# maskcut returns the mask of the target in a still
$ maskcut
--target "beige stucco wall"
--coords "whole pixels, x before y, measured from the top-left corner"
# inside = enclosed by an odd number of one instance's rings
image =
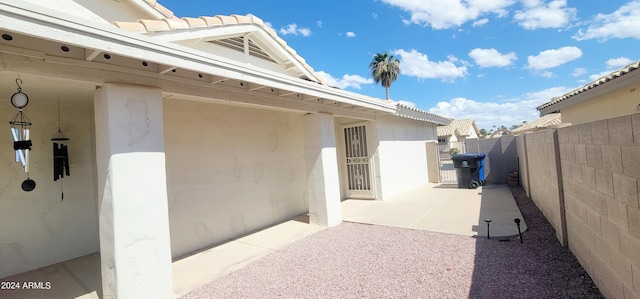
[[[564,180],[569,247],[594,280],[604,295],[610,298],[637,298],[640,294],[640,215],[638,191],[638,181],[640,177],[640,114],[614,118],[558,129]]]
[[[172,250],[173,257],[177,257],[290,218],[309,211],[305,200],[306,187],[302,115],[298,114],[178,100],[164,100],[165,143]]]
[[[23,192],[20,185],[26,176],[19,163],[14,163],[15,159],[9,121],[14,117],[18,110],[11,106],[7,98],[15,91],[11,91],[0,108],[0,119],[4,120],[0,142],[0,246],[0,278],[38,268],[98,251],[97,216],[97,207],[95,183],[95,162],[93,112],[93,106],[67,105],[63,101],[60,105],[63,132],[71,139],[68,143],[70,166],[70,175],[54,183],[53,178],[52,143],[50,139],[57,133],[58,124],[56,103],[33,98],[24,112],[33,124],[31,128],[32,149],[30,178],[36,181],[37,187],[31,192]],[[61,187],[64,192],[64,200],[61,202]]]
[[[575,125],[600,120],[621,116],[633,114],[638,112],[637,108],[640,103],[640,83],[627,87],[583,102],[579,104],[568,107],[561,110],[562,116],[563,123],[570,123]]]
[[[428,176],[426,141],[437,140],[436,128],[434,124],[392,116],[377,117],[376,126],[378,143],[376,152],[378,165],[379,185],[381,199],[387,199],[402,192],[416,187],[429,181]]]

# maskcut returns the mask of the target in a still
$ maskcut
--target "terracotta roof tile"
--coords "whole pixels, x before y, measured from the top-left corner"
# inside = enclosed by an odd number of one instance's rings
[[[143,24],[147,32],[159,32],[172,30],[168,23],[163,20],[154,20],[142,19],[138,21]],[[121,25],[125,22],[120,22]],[[120,29],[124,29],[126,28],[122,28]]]
[[[190,25],[186,20],[182,19],[174,18],[176,19],[164,19],[164,21],[168,24],[171,29],[171,30],[190,29]]]
[[[223,25],[239,24],[238,23],[238,19],[232,16],[217,15],[215,16],[221,20]]]
[[[443,125],[449,124],[452,120],[449,118],[445,117],[426,111],[398,103],[396,105],[396,111],[395,115],[406,118],[411,119],[433,123]]]
[[[437,129],[437,136],[440,137],[451,136],[460,134],[457,128],[453,126],[449,125],[445,126],[438,126]]]
[[[215,17],[205,16],[198,17],[206,22],[206,23],[208,27],[218,26],[223,25],[222,20],[216,16]]]
[[[521,133],[543,129],[550,127],[554,127],[559,125],[562,123],[561,118],[561,113],[550,113],[539,118],[535,120],[521,126],[511,131],[514,133]]]
[[[145,33],[148,31],[143,23],[135,22],[114,22],[114,25],[119,28],[127,31],[139,33]]]
[[[208,27],[207,22],[202,18],[196,18],[184,17],[181,19],[188,23],[189,28],[199,28]]]

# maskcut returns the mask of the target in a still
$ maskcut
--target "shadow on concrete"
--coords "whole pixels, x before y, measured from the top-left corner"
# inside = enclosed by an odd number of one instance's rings
[[[562,247],[555,236],[555,232],[544,216],[531,200],[527,198],[521,187],[509,187],[523,216],[521,224],[526,221],[527,229],[522,231],[522,239],[517,235],[506,237],[486,237],[486,226],[477,228],[475,261],[469,298],[604,298],[597,289],[586,272],[567,248]],[[490,196],[489,192],[483,192],[483,205]],[[484,219],[489,216],[480,214],[479,221],[484,224]],[[517,227],[513,219],[509,219],[511,227]]]

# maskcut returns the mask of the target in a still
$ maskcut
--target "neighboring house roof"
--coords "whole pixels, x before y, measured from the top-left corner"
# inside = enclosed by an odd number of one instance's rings
[[[456,120],[452,120],[450,124],[446,126],[438,127],[438,137],[457,135],[455,136],[463,136],[467,137],[472,135],[471,132],[474,131],[478,137],[480,134],[478,129],[473,119],[458,119]]]
[[[452,119],[445,117],[432,113],[419,109],[411,107],[398,103],[396,106],[396,111],[395,115],[401,117],[423,121],[433,123],[440,125],[447,125],[451,123]]]
[[[560,113],[550,113],[539,118],[535,120],[521,126],[515,129],[511,130],[512,133],[517,134],[521,134],[535,131],[543,129],[550,127],[555,127],[559,126],[562,122]]]
[[[537,108],[543,115],[559,111],[560,109],[573,104],[572,99],[581,94],[593,90],[598,90],[610,85],[613,81],[617,82],[623,80],[632,74],[638,74],[639,72],[635,72],[640,66],[640,61],[636,61],[620,69],[603,76],[581,87],[564,94],[564,95],[552,98],[550,101],[539,106]]]
[[[448,125],[444,125],[446,126],[441,126],[437,127],[437,136],[440,137],[444,137],[455,136],[453,135],[459,136],[460,134],[459,130],[456,127]]]

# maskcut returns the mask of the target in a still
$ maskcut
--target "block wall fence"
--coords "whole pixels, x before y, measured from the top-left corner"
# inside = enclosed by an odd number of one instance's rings
[[[555,229],[559,242],[570,249],[607,298],[640,298],[640,202],[639,198],[640,160],[640,113],[631,115],[555,129],[549,129],[517,137],[518,153],[522,184],[527,193],[545,215]]]

